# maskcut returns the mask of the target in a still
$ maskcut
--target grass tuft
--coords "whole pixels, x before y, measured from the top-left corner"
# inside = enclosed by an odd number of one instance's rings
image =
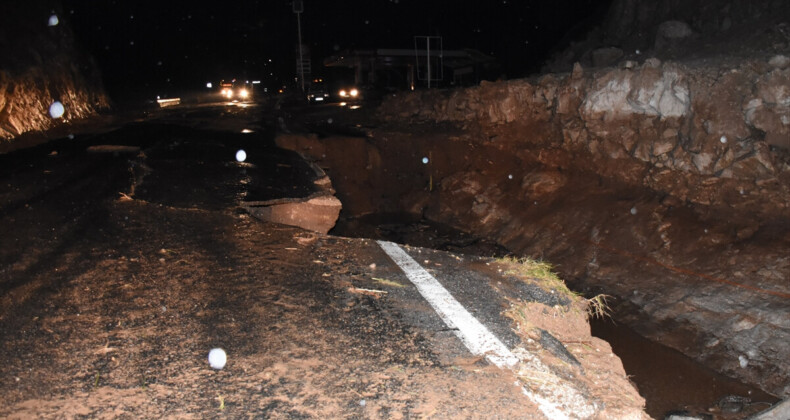
[[[586,299],[587,303],[587,307],[589,316],[593,318],[601,318],[610,317],[611,308],[608,304],[607,300],[610,296],[603,294],[599,294],[591,298]]]
[[[507,275],[513,275],[524,278],[535,280],[544,285],[544,287],[557,291],[565,295],[572,300],[575,300],[581,295],[570,290],[565,283],[553,270],[553,265],[545,261],[540,261],[527,258],[504,257],[498,260],[509,268],[504,273]]]

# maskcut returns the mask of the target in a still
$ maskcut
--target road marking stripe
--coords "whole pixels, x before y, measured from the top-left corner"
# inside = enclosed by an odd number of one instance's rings
[[[470,351],[476,355],[483,355],[493,364],[501,368],[514,366],[519,360],[502,342],[460,304],[438,281],[396,244],[385,241],[377,241],[380,246],[403,271],[409,279],[442,319],[448,327],[454,329],[456,334]]]
[[[518,371],[518,362],[548,374],[546,386],[540,387],[537,392],[518,382],[523,394],[533,401],[547,418],[554,420],[591,417],[595,412],[594,408],[580,395],[573,385],[556,376],[537,358],[530,354],[523,360],[514,355],[500,340],[466,310],[437,280],[396,244],[388,241],[376,241],[379,245],[401,269],[442,319],[448,327],[454,329],[458,337],[474,355],[483,355],[493,364],[501,368],[509,368]]]

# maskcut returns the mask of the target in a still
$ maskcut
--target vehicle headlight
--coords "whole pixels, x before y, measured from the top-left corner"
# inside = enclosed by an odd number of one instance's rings
[[[241,89],[239,92],[239,96],[242,98],[247,98],[249,95],[249,93],[247,89]]]
[[[230,99],[231,97],[232,99],[233,94],[232,90],[227,88],[224,88],[221,92],[222,95]]]
[[[354,88],[349,91],[349,95],[352,97],[357,97],[359,93],[357,89]]]
[[[339,96],[342,97],[347,97],[348,93],[347,94],[346,90],[342,89],[339,92]]]

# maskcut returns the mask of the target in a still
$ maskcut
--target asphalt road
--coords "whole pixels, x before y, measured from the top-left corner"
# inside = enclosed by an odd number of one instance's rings
[[[98,134],[74,136],[0,156],[0,338],[1,416],[15,418],[43,417],[140,418],[176,417],[281,418],[433,417],[448,418],[543,418],[532,402],[520,391],[511,372],[493,367],[482,355],[472,355],[375,241],[318,235],[293,228],[259,222],[241,211],[239,202],[306,196],[313,192],[313,170],[295,154],[273,146],[275,121],[263,108],[221,105],[166,110]],[[470,268],[485,265],[482,259],[411,248],[407,252],[422,265],[509,348],[519,341],[501,314],[504,302],[491,285],[499,280],[491,273]],[[210,348],[225,349],[229,363],[221,370],[213,370],[205,360]],[[247,160],[238,162],[236,152],[245,149]]]

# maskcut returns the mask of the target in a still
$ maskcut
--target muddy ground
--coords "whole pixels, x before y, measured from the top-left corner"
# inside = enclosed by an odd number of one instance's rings
[[[260,222],[239,209],[239,201],[310,195],[314,173],[298,155],[273,147],[273,125],[257,107],[222,107],[174,110],[100,134],[79,135],[1,156],[0,307],[2,402],[0,416],[11,418],[425,418],[543,418],[535,405],[520,391],[523,384],[540,387],[527,371],[502,371],[469,354],[373,241],[312,234],[296,228]],[[413,248],[410,253],[438,276],[465,285],[458,298],[488,318],[511,346],[526,347],[579,386],[600,417],[640,416],[643,400],[635,392],[608,344],[591,336],[583,314],[525,300],[524,282],[504,275],[490,259]],[[536,330],[503,314],[514,302],[524,306],[521,313],[562,342],[582,367],[569,367],[530,335]],[[225,348],[229,362],[221,371],[210,368],[206,358],[210,348]],[[241,164],[232,157],[243,146],[250,158]]]

